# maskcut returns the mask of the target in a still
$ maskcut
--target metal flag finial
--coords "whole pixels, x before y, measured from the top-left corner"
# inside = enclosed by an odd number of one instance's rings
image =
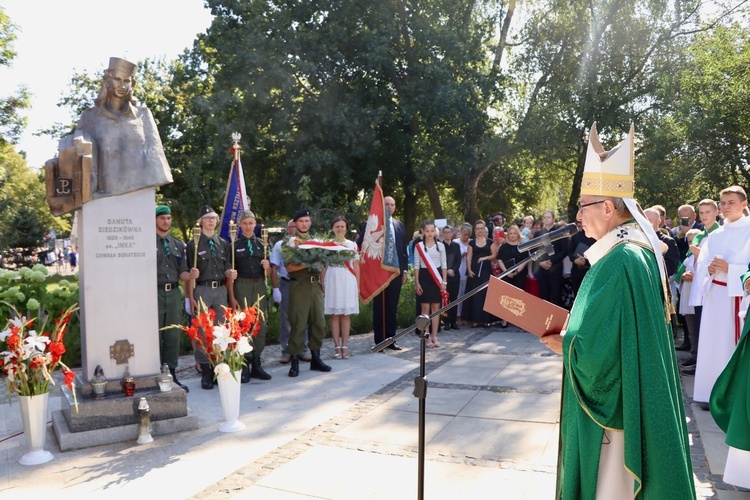
[[[231,149],[234,155],[234,157],[235,161],[239,160],[240,150],[242,149],[239,143],[239,142],[241,138],[241,134],[238,132],[233,132],[231,135],[233,142],[234,140],[233,145]]]

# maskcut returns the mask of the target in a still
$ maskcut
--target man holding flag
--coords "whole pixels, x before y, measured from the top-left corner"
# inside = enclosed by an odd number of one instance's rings
[[[384,197],[379,181],[376,181],[370,212],[366,226],[359,239],[358,244],[361,249],[360,256],[360,298],[366,303],[374,299],[373,318],[374,341],[376,344],[395,335],[397,311],[401,288],[406,281],[408,268],[406,236],[404,224],[392,217],[396,207],[395,200],[390,196]],[[388,347],[394,350],[402,350],[395,342]]]

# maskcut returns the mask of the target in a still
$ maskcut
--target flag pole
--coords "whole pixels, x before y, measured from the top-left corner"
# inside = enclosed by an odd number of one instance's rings
[[[386,337],[386,313],[385,290],[386,286],[381,292],[381,305],[382,303],[381,312],[381,327],[382,329],[381,333],[383,341]],[[381,190],[383,190],[383,179],[382,172],[380,169],[376,181]],[[384,190],[383,193],[384,196]]]
[[[233,219],[230,219],[229,224],[229,231],[231,248],[232,252],[231,257],[232,257],[231,262],[232,270],[235,270],[235,243],[238,231],[238,229]],[[233,132],[231,136],[233,143],[232,149],[234,158],[234,166],[235,168],[240,159],[241,149],[239,142],[241,138],[241,134],[237,132]]]

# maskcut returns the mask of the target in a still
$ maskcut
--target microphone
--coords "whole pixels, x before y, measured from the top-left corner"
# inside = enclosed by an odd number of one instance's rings
[[[544,234],[527,242],[524,242],[518,245],[518,251],[522,253],[544,246],[548,247],[547,253],[551,255],[555,252],[550,250],[553,242],[572,235],[578,232],[578,229],[575,223],[569,223],[566,226]]]

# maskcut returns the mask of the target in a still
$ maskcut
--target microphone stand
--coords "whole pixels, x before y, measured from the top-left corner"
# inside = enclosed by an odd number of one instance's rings
[[[420,351],[419,374],[414,380],[414,388],[413,395],[419,399],[418,406],[418,499],[424,500],[425,433],[426,427],[426,397],[428,384],[426,376],[426,340],[430,335],[425,333],[429,326],[432,318],[436,317],[486,289],[489,285],[489,280],[464,295],[429,315],[418,315],[415,324],[378,343],[371,348],[372,352],[378,352],[386,348],[400,338],[416,330],[420,340]],[[500,279],[529,262],[539,260],[544,254],[551,255],[555,253],[551,241],[547,238],[543,245],[536,249],[526,258],[500,274],[497,278]]]

